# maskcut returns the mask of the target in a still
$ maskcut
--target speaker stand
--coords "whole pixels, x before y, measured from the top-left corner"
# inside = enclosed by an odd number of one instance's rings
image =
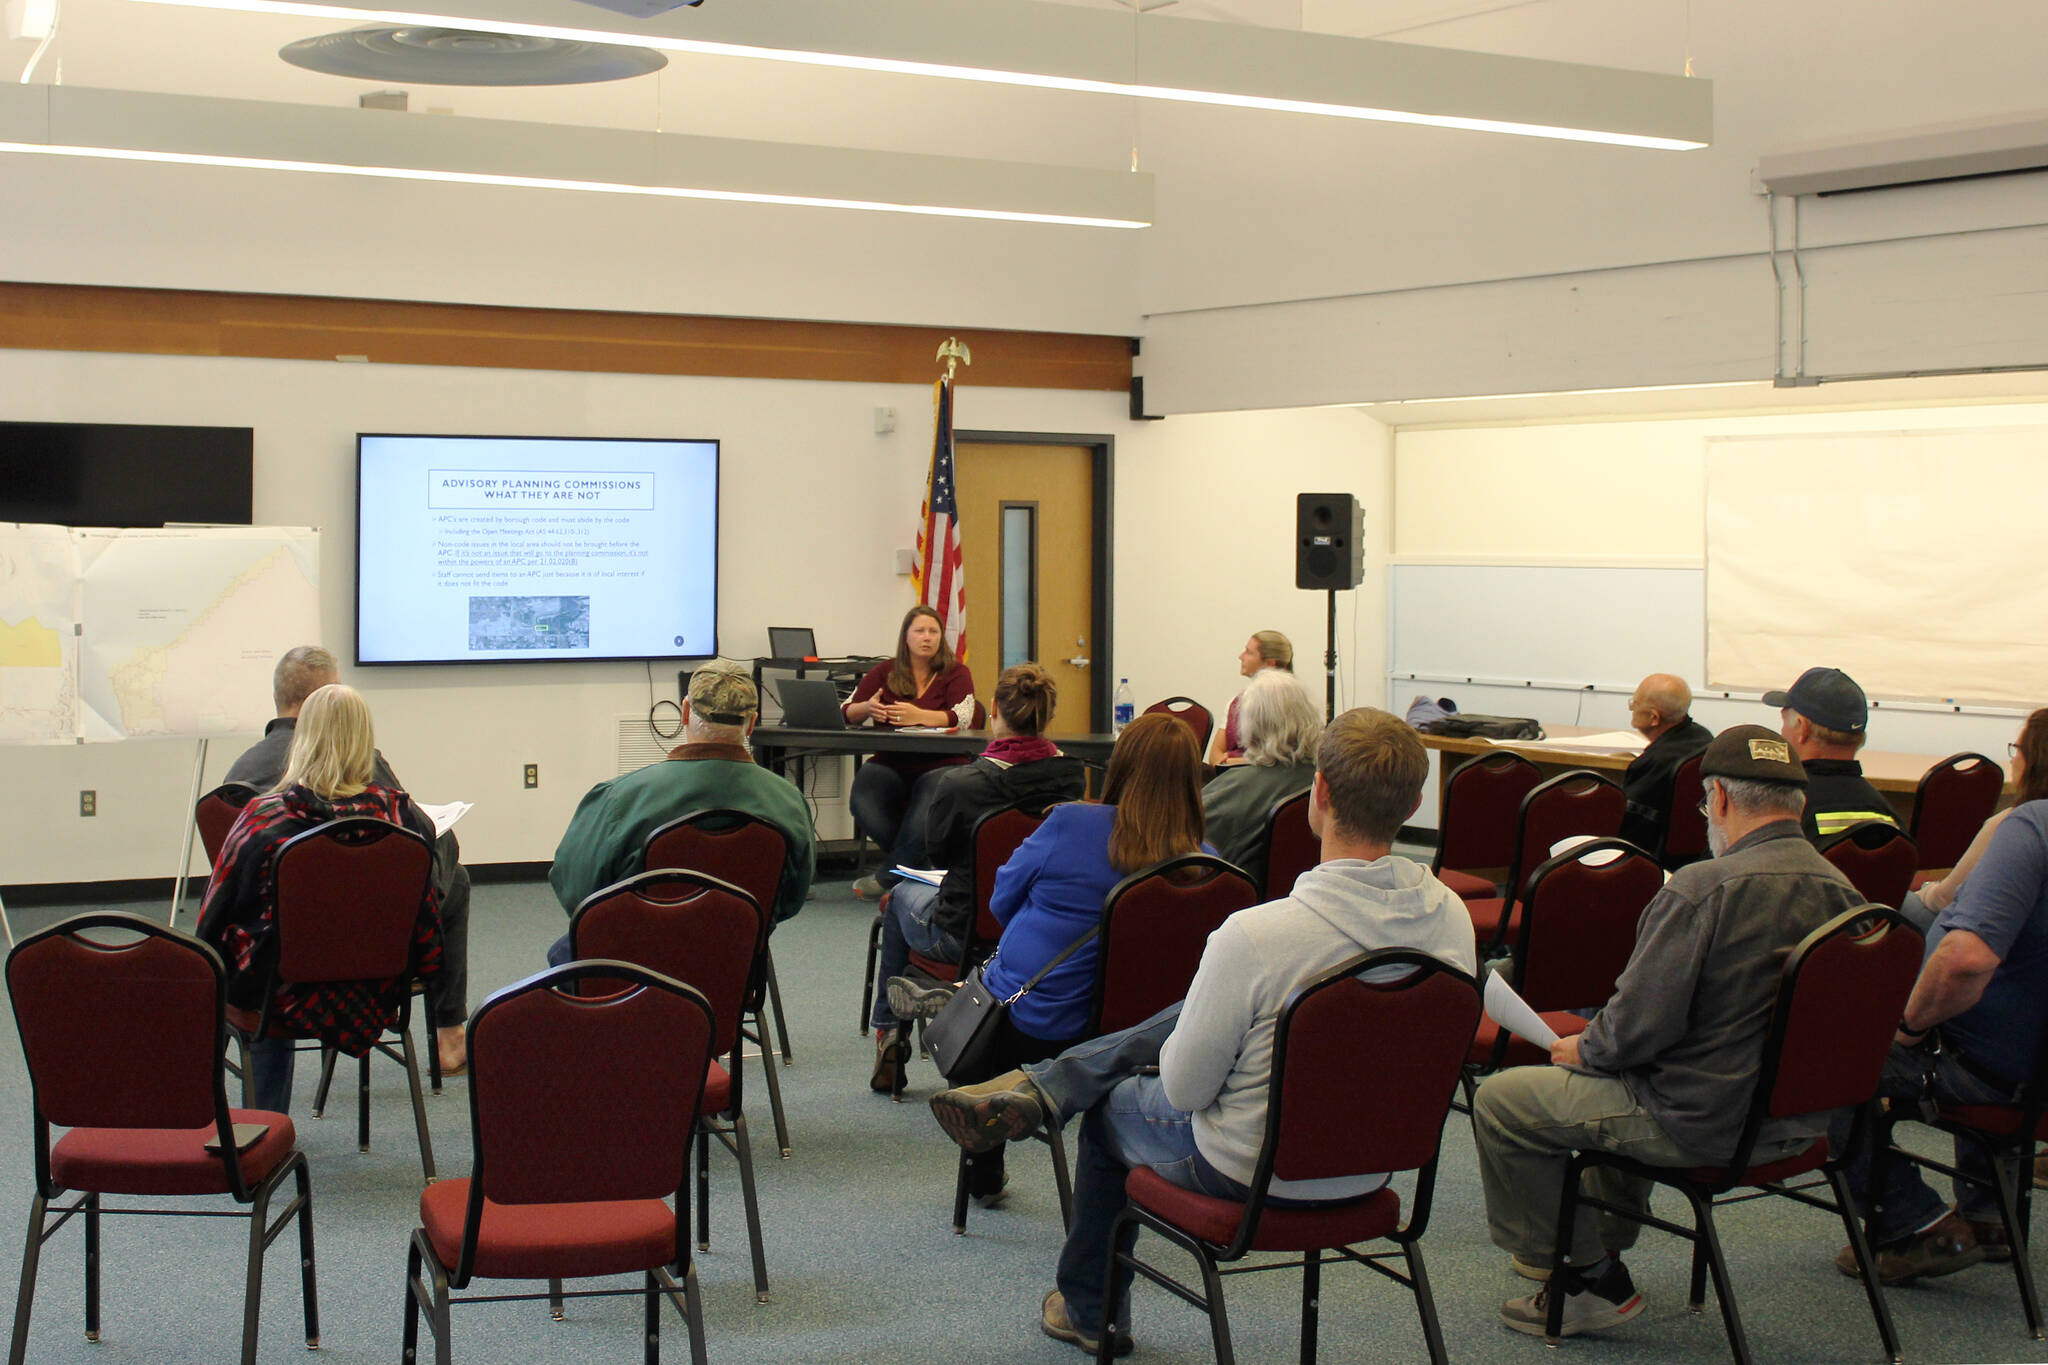
[[[1334,720],[1337,691],[1337,590],[1328,590],[1326,666],[1326,723]]]

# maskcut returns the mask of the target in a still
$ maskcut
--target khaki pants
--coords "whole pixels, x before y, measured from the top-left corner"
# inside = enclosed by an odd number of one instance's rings
[[[1515,1067],[1486,1079],[1476,1093],[1472,1117],[1492,1242],[1533,1266],[1549,1267],[1554,1257],[1557,1218],[1567,1164],[1574,1151],[1606,1150],[1651,1164],[1683,1166],[1710,1164],[1674,1144],[1618,1078],[1585,1075],[1554,1065]],[[1585,1266],[1606,1252],[1627,1249],[1638,1239],[1638,1224],[1582,1207],[1576,1217],[1570,1247],[1572,1263]],[[1604,1167],[1585,1173],[1581,1192],[1647,1213],[1649,1183]]]

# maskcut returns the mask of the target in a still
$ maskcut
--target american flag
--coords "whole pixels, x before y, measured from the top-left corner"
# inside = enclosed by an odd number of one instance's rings
[[[957,659],[966,663],[967,643],[964,573],[955,495],[955,471],[951,382],[942,378],[936,384],[934,445],[926,492],[920,508],[914,580],[921,603],[934,607]]]

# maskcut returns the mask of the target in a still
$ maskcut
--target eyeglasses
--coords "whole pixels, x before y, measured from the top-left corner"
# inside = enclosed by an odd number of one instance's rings
[[[2007,743],[2008,757],[2018,757],[2020,753],[2020,748],[2017,741]]]

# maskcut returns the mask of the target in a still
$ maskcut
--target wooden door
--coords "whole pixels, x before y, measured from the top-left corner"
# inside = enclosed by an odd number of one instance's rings
[[[969,663],[984,701],[991,699],[996,679],[1009,664],[1033,659],[1050,669],[1058,689],[1058,708],[1048,734],[1080,734],[1103,728],[1090,713],[1094,678],[1093,450],[1085,446],[962,442],[956,446],[956,495],[965,571],[969,629]]]

